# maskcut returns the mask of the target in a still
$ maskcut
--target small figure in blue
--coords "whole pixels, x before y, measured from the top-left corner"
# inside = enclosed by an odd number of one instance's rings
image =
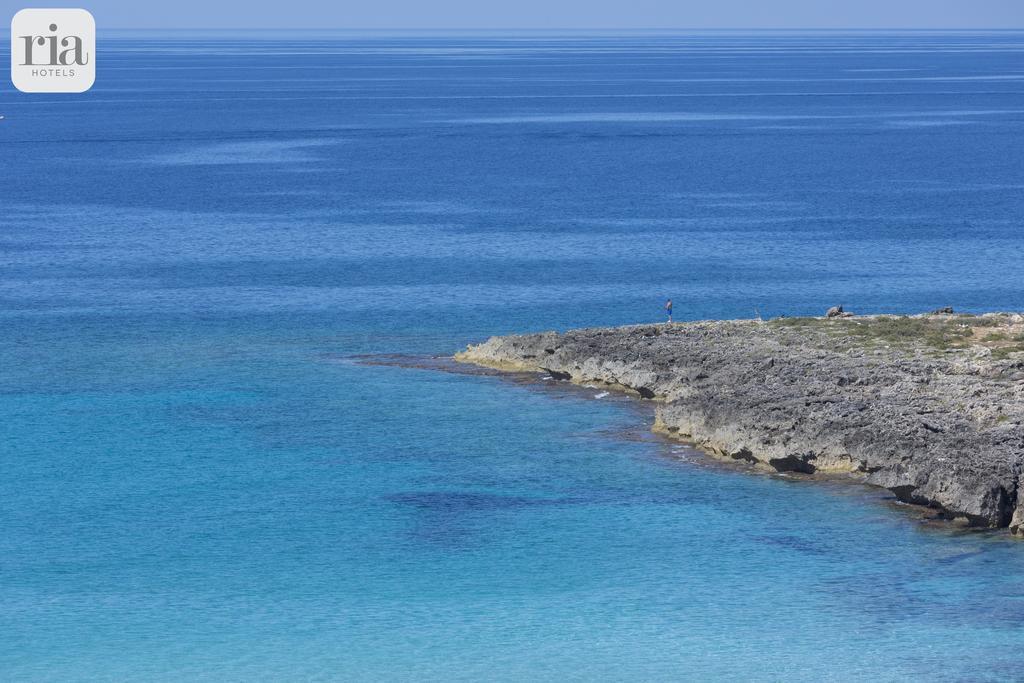
[[[672,322],[672,315],[673,303],[671,299],[668,299],[665,304],[664,308],[667,313],[668,323],[671,324]]]

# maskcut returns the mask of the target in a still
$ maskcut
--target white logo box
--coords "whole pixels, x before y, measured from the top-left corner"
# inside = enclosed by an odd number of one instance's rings
[[[18,90],[29,93],[79,93],[88,90],[95,82],[96,36],[95,20],[89,12],[83,9],[31,8],[16,12],[11,23],[11,81]]]

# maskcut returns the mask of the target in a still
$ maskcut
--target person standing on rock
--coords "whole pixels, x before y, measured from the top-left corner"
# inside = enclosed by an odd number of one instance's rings
[[[665,304],[663,308],[667,311],[668,323],[671,324],[672,322],[672,313],[673,303],[671,299],[668,299]]]

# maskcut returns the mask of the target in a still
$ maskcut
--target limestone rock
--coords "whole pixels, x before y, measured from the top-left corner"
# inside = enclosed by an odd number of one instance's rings
[[[457,355],[458,360],[507,370],[536,371],[582,383],[615,388],[659,401],[655,429],[691,442],[714,456],[748,461],[769,470],[844,474],[891,491],[902,501],[927,506],[976,526],[1009,527],[1024,537],[1024,500],[1018,506],[1018,483],[1024,459],[1024,389],[1016,378],[1024,363],[971,348],[933,348],[923,344],[865,341],[859,332],[872,316],[849,319],[790,319],[767,322],[725,321],[589,329],[492,338]],[[917,319],[958,330],[962,323],[924,316]],[[990,322],[978,334],[992,334]]]

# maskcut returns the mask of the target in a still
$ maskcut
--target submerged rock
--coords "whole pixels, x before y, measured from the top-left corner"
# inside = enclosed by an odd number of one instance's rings
[[[655,430],[693,443],[713,456],[751,462],[766,470],[842,474],[888,489],[904,502],[933,507],[948,517],[983,527],[1006,527],[1024,537],[1024,504],[1019,504],[1018,487],[1024,452],[1024,343],[1024,319],[1005,315],[980,317],[866,316],[853,319],[793,318],[770,321],[725,321],[587,329],[492,338],[457,355],[456,360],[505,370],[546,372],[550,376],[617,389],[658,401]]]

